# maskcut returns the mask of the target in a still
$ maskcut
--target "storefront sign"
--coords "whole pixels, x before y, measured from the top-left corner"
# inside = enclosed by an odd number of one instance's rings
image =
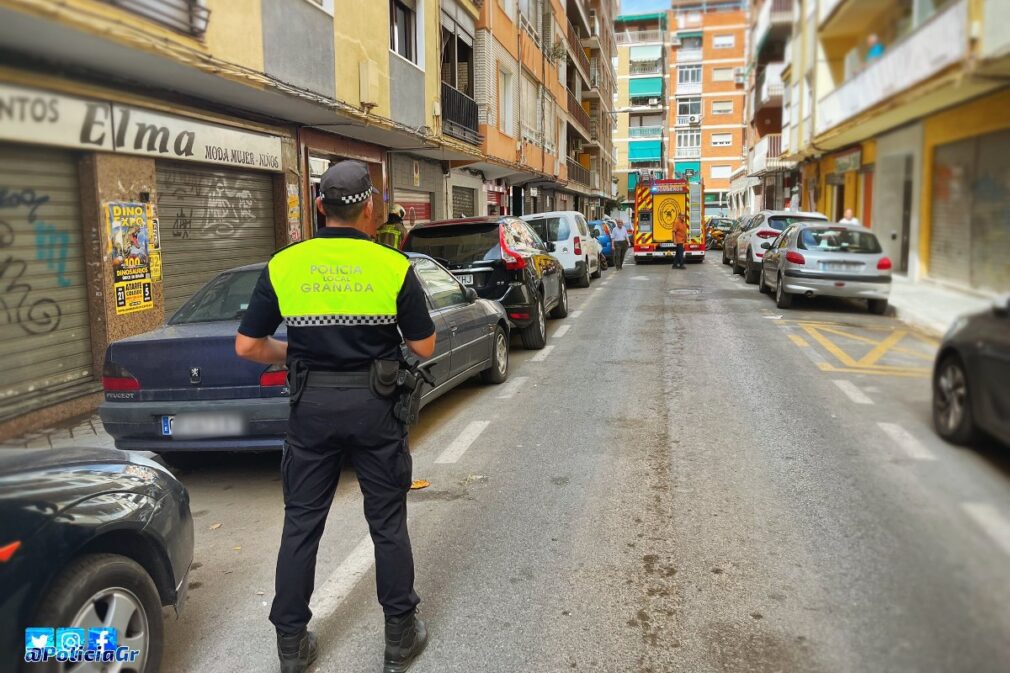
[[[140,203],[108,202],[105,207],[108,229],[108,253],[113,269],[113,284],[117,316],[153,308],[152,281],[150,258],[151,248],[151,220],[147,204]],[[160,274],[160,252],[158,263]]]
[[[281,138],[247,132],[180,116],[9,85],[0,84],[0,139],[84,149],[111,151],[185,161],[226,165],[271,171],[281,171]]]
[[[857,149],[852,151],[835,157],[834,162],[834,173],[841,173],[860,170],[861,162],[861,150]]]

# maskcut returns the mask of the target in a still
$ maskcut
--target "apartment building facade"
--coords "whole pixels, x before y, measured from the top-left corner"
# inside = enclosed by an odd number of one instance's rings
[[[671,10],[656,14],[620,16],[615,24],[619,43],[617,108],[620,112],[616,134],[619,174],[624,176],[619,184],[625,195],[632,196],[641,170],[651,170],[655,177],[677,177],[703,182],[708,216],[717,216],[727,213],[731,174],[742,164],[744,133],[744,102],[743,75],[745,64],[746,10],[743,2],[674,2]]]
[[[205,282],[224,269],[266,259],[276,248],[310,236],[321,222],[313,203],[320,176],[332,162],[350,158],[365,161],[381,194],[375,197],[378,214],[395,202],[406,207],[409,225],[446,217],[518,212],[547,205],[536,201],[538,185],[554,207],[603,208],[609,189],[611,145],[607,126],[593,126],[591,114],[612,98],[612,76],[592,64],[609,63],[614,3],[603,0],[399,0],[357,4],[350,13],[335,0],[278,0],[250,3],[209,0],[71,0],[57,4],[26,0],[0,0],[0,192],[3,196],[0,251],[6,282],[0,284],[0,344],[6,356],[0,395],[0,439],[94,410],[100,398],[104,352],[108,342],[157,328]],[[144,250],[142,266],[123,272],[124,252],[131,247]],[[585,132],[583,144],[567,145],[571,131]],[[571,120],[571,110],[582,110],[590,121]]]
[[[914,281],[929,281],[975,293],[1010,292],[1010,118],[1006,113],[1010,95],[1005,76],[1010,73],[1010,4],[999,0],[891,1],[869,3],[856,0],[794,1],[789,65],[784,72],[783,159],[798,162],[799,178],[792,191],[802,208],[819,210],[836,219],[850,207],[863,224],[875,230],[897,271]]]

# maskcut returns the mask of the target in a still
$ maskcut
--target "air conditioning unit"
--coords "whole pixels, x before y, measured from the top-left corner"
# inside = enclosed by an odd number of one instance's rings
[[[649,98],[648,101],[648,105],[650,106],[654,106],[659,105],[660,99],[658,98]]]
[[[689,116],[689,124],[693,125],[697,125],[700,124],[701,119],[701,115],[695,114]]]
[[[681,38],[677,37],[673,37],[671,40],[671,45],[675,47],[679,47],[683,44]]]
[[[744,84],[746,81],[746,70],[743,68],[735,68],[734,71],[734,82],[737,84]]]

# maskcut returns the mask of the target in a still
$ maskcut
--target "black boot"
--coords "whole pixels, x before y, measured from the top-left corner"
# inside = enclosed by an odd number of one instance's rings
[[[427,631],[423,622],[413,612],[406,615],[386,619],[385,626],[385,656],[383,673],[404,673],[424,649],[427,643]]]
[[[277,644],[281,673],[304,673],[315,660],[317,655],[317,646],[315,634],[310,631],[304,631],[298,635],[287,636],[277,633]]]

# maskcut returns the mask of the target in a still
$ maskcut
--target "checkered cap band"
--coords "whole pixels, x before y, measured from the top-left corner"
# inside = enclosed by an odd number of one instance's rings
[[[393,325],[397,322],[396,315],[322,315],[318,316],[301,316],[284,318],[286,325],[290,327],[336,326],[366,326]]]
[[[357,194],[341,196],[340,199],[344,204],[360,203],[369,199],[372,193],[372,189],[370,189]]]

